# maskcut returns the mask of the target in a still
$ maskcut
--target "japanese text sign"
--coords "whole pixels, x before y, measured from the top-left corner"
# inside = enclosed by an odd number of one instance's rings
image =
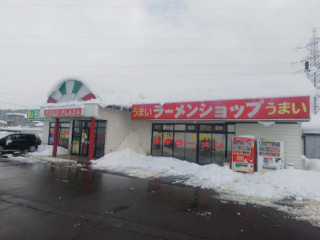
[[[244,120],[249,119],[310,119],[310,96],[303,96],[301,97],[292,97],[270,98],[252,99],[230,100],[213,101],[193,102],[167,103],[163,105],[157,104],[141,104],[132,106],[131,115],[131,119],[228,119],[233,120],[240,119]]]
[[[74,108],[70,109],[56,109],[44,110],[44,116],[47,117],[67,116],[81,116],[82,112],[82,109],[80,108]]]

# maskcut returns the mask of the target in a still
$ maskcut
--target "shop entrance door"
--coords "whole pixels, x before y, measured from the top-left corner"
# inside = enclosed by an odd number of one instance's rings
[[[88,156],[89,143],[90,131],[90,120],[75,120],[74,122],[72,140],[72,151],[71,151],[73,155]]]

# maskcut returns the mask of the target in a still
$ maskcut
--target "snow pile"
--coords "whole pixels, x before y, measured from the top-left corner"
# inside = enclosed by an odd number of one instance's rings
[[[312,160],[308,160],[307,165],[310,171],[293,169],[285,169],[263,173],[245,174],[234,172],[226,166],[223,167],[213,164],[203,166],[173,158],[145,156],[137,153],[130,149],[126,149],[119,151],[110,153],[99,159],[92,162],[92,168],[102,170],[107,170],[113,172],[123,173],[130,176],[145,178],[174,177],[175,181],[181,183],[191,186],[212,189],[220,193],[223,198],[228,200],[262,205],[276,208],[289,213],[301,220],[306,220],[315,225],[320,227],[320,192],[319,181],[320,183],[319,162]],[[288,198],[291,201],[289,205],[283,204]]]
[[[306,170],[315,171],[319,172],[320,174],[320,159],[307,159],[306,157]]]
[[[130,132],[128,136],[126,136],[124,140],[121,143],[118,149],[117,149],[118,151],[123,150],[127,148],[130,148],[134,150],[138,153],[142,154],[146,154],[144,150],[142,149],[140,141],[138,134],[134,133],[135,132]]]
[[[230,192],[241,193],[250,196],[267,198],[277,200],[285,198],[289,196],[294,196],[305,199],[310,199],[320,201],[320,189],[318,185],[320,181],[320,175],[318,172],[293,169],[287,169],[269,172],[263,174],[259,173],[251,174],[245,174],[234,172],[227,166],[221,167],[215,164],[201,166],[197,164],[179,160],[174,158],[145,156],[137,153],[130,149],[126,149],[121,151],[111,153],[93,162],[93,168],[98,169],[103,169],[117,172],[121,172],[132,176],[145,178],[154,177],[164,177],[171,176],[182,177],[186,184],[199,187],[213,189],[224,192]]]
[[[53,148],[53,146],[51,145],[40,145],[37,151],[31,153],[31,152],[26,155],[30,156],[52,156]],[[64,148],[58,146],[57,151],[57,155],[63,155],[68,154],[68,150]]]

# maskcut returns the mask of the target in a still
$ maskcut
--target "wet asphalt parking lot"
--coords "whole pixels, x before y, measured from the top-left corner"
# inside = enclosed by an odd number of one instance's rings
[[[205,190],[171,183],[169,179],[140,179],[63,164],[41,163],[27,163],[11,161],[7,159],[0,159],[0,239],[168,239],[320,239],[320,229],[312,226],[308,223],[294,220],[288,215],[270,208],[253,206],[249,204],[244,205],[222,201],[217,198],[218,194],[211,190]]]

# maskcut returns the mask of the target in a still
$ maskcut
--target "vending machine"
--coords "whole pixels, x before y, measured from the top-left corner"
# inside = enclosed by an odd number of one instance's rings
[[[232,138],[231,149],[232,153],[231,162],[231,167],[233,171],[243,172],[248,173],[254,173],[256,170],[256,142],[255,138],[243,137],[234,137]]]
[[[258,142],[258,170],[259,172],[263,172],[273,170],[284,169],[284,143],[281,141],[277,141],[269,139],[260,139]]]

